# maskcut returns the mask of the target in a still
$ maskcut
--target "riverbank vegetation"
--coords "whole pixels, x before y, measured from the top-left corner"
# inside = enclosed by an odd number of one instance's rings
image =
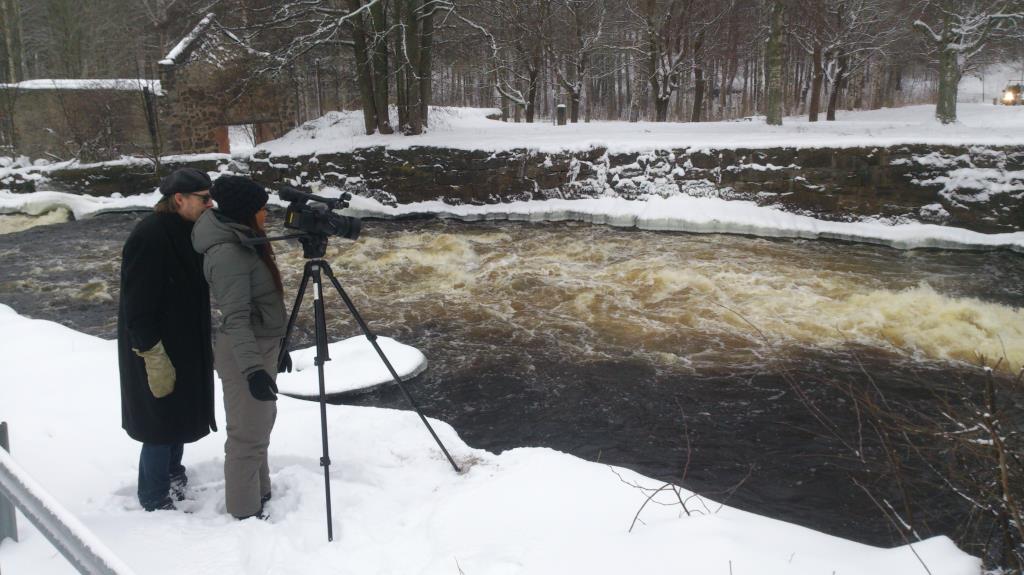
[[[1005,358],[994,361],[978,356],[978,370],[963,372],[952,381],[928,381],[915,393],[896,399],[862,366],[862,377],[846,381],[826,380],[802,383],[782,369],[787,381],[819,424],[823,433],[845,448],[848,456],[861,464],[863,471],[851,474],[850,481],[866,494],[897,535],[909,546],[933,532],[930,523],[938,521],[957,527],[947,534],[964,550],[983,559],[992,572],[1018,575],[1024,571],[1024,369],[1014,375],[1005,373]],[[843,400],[840,405],[823,406],[805,392],[808,385],[830,385]]]

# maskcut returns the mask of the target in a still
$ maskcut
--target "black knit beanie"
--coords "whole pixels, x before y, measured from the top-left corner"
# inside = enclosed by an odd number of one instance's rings
[[[237,222],[242,223],[246,222],[267,203],[269,197],[263,186],[243,176],[225,176],[218,177],[210,191],[212,198],[216,201],[219,211]]]
[[[204,172],[194,168],[190,168],[186,167],[177,169],[162,179],[159,188],[162,195],[167,196],[177,193],[190,193],[208,190],[211,188],[211,181],[208,175]]]

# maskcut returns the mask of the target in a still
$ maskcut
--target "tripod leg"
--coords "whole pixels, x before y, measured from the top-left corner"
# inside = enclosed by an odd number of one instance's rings
[[[330,474],[330,461],[328,444],[326,413],[324,363],[330,360],[328,351],[325,314],[322,295],[321,265],[327,265],[319,261],[309,261],[314,291],[314,308],[316,343],[317,353],[315,362],[318,370],[320,415],[321,419],[322,447],[321,465],[324,469],[325,488],[328,540],[333,542],[333,521],[331,507]]]
[[[371,344],[389,372],[395,382],[399,387],[430,433],[433,438],[456,472],[461,473],[460,469],[431,426],[415,401],[404,385],[400,377],[376,341],[377,337],[370,329],[359,313],[355,306],[334,275],[329,265],[323,261],[323,271],[340,295],[365,336]]]
[[[305,267],[288,322],[285,335],[281,345],[279,352],[277,364],[279,371],[283,357],[287,350],[300,307],[311,275],[311,262],[307,262]]]

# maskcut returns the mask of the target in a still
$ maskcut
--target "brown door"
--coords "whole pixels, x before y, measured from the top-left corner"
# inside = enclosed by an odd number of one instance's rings
[[[228,128],[227,126],[219,126],[214,129],[214,138],[217,144],[218,152],[221,153],[230,153],[230,142]]]
[[[254,125],[255,143],[257,145],[276,138],[275,132],[271,123],[267,122],[261,122]]]

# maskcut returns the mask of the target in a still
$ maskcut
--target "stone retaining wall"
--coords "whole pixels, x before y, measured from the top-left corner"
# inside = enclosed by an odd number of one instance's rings
[[[521,150],[491,152],[421,147],[395,150],[378,147],[351,152],[298,157],[272,157],[258,154],[247,162],[207,156],[191,165],[212,172],[225,163],[231,171],[246,172],[269,186],[286,181],[299,185],[320,182],[392,204],[439,199],[451,204],[482,204],[531,199],[596,197],[604,194],[632,198],[645,194],[682,194],[749,200],[824,219],[850,221],[871,217],[899,221],[920,221],[961,227],[988,233],[1024,230],[1024,147],[988,147],[901,145],[892,147],[805,149],[664,150],[645,153],[609,154],[604,149],[550,154]],[[149,192],[158,179],[136,165],[49,172],[51,184],[96,195]],[[17,182],[6,182],[5,187],[18,188]],[[172,162],[167,168],[184,165]]]
[[[401,150],[373,148],[347,153],[292,158],[256,157],[248,164],[254,178],[269,184],[290,179],[300,184],[318,181],[393,204],[440,199],[449,203],[482,204],[516,200],[593,197],[609,194],[630,198],[652,193],[666,196],[679,193],[747,200],[825,219],[846,221],[869,217],[930,222],[988,232],[1024,230],[1024,147],[1001,148],[990,147],[903,145],[894,147],[801,149],[666,150],[645,153],[609,154],[603,148],[574,153],[545,154],[522,150],[490,152],[417,147]]]

